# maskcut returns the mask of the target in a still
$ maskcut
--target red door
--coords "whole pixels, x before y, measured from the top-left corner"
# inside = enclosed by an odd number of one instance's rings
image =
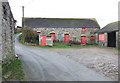
[[[100,33],[102,34],[98,34],[98,40],[105,40],[104,33]]]
[[[50,35],[52,38],[52,40],[55,40],[55,33],[50,33]]]
[[[64,42],[69,42],[69,34],[64,34]]]
[[[96,38],[93,36],[91,36],[90,39],[93,40]]]
[[[81,44],[86,44],[86,36],[81,36]]]
[[[41,40],[40,38],[40,45],[45,46],[46,44],[46,36],[40,36]]]

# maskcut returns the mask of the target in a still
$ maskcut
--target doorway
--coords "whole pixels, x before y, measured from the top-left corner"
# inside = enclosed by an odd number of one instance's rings
[[[53,42],[55,39],[55,33],[50,33],[50,37],[51,35]]]
[[[64,42],[69,42],[69,34],[64,34]]]
[[[116,47],[116,32],[111,32],[109,33],[108,34],[108,47]]]
[[[81,36],[81,44],[86,44],[86,36]]]

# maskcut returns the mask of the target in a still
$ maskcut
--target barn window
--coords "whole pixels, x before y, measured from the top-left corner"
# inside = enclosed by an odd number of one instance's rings
[[[103,34],[99,34],[99,40],[104,40],[105,39],[104,36],[104,32]]]
[[[86,29],[87,28],[82,28],[82,31],[85,31]]]
[[[90,39],[93,40],[96,38],[93,36],[91,36]]]

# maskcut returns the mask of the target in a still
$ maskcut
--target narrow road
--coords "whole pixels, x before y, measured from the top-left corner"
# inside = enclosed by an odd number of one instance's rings
[[[109,78],[108,78],[102,74],[99,73],[92,70],[88,68],[87,68],[79,63],[74,61],[74,60],[67,58],[64,56],[60,56],[57,52],[53,52],[43,48],[38,48],[36,47],[23,45],[19,43],[17,39],[18,37],[18,35],[16,35],[15,44],[15,48],[16,54],[22,55],[20,57],[23,63],[24,71],[25,69],[26,79],[24,80],[29,81],[113,81]]]

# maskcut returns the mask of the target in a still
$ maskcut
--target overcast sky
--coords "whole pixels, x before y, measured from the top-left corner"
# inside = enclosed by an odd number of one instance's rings
[[[118,19],[118,4],[119,0],[7,0],[11,3],[10,4],[14,17],[17,21],[17,25],[20,26],[21,26],[22,10],[22,6],[25,6],[25,17],[35,17],[52,18],[96,18],[100,26],[102,27],[106,25],[111,22],[117,21]]]

